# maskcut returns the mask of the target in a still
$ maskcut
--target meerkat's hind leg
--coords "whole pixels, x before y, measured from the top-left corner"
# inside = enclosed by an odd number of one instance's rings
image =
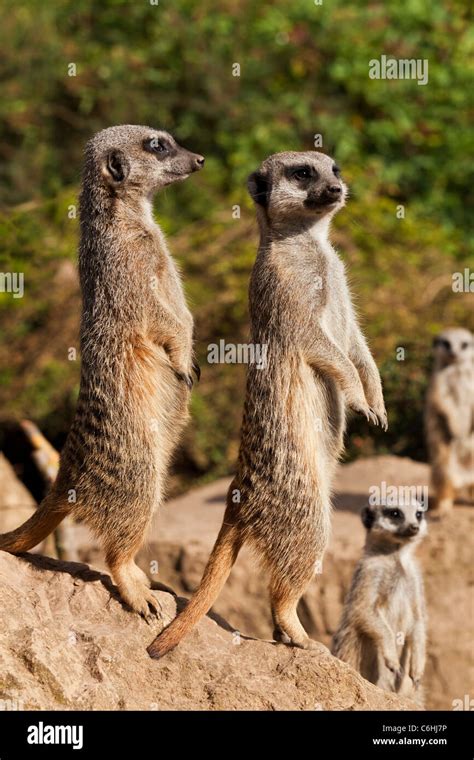
[[[156,622],[156,618],[160,619],[162,610],[160,603],[150,588],[150,581],[144,572],[139,568],[134,559],[135,552],[126,556],[118,556],[113,552],[106,552],[106,560],[121,597],[133,610],[139,614],[149,623]]]
[[[270,591],[272,615],[274,627],[273,636],[276,641],[300,648],[305,649],[319,648],[319,644],[309,638],[297,615],[297,605],[306,588],[307,584],[295,588],[280,580],[273,580],[270,586]]]
[[[170,594],[176,597],[177,593],[169,586],[165,584],[160,581],[155,580],[151,580],[143,570],[136,564],[136,569],[140,578],[141,578],[147,587],[153,590],[158,591],[162,591]]]

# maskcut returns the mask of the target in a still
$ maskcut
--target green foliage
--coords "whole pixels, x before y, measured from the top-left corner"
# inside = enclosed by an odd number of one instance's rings
[[[469,115],[472,69],[468,63],[474,43],[464,2],[420,0],[377,2],[332,0],[319,6],[305,0],[254,3],[249,0],[194,3],[190,0],[151,5],[147,2],[59,0],[46,4],[5,0],[4,22],[0,31],[6,84],[0,110],[5,157],[2,197],[5,202],[26,200],[39,190],[51,197],[65,184],[76,182],[83,141],[93,132],[109,124],[131,121],[167,126],[192,147],[215,158],[208,173],[207,198],[191,198],[186,219],[201,217],[212,188],[229,191],[242,186],[247,173],[269,152],[289,148],[313,147],[313,134],[323,133],[325,150],[336,153],[341,163],[364,167],[356,178],[362,192],[375,181],[382,192],[450,226],[465,221],[473,187],[469,148]],[[383,54],[399,58],[426,58],[429,63],[429,83],[422,87],[412,80],[369,80],[368,63]],[[232,77],[232,64],[240,63],[241,77]],[[67,76],[69,63],[77,64],[77,76]],[[20,75],[15,64],[21,56]]]
[[[123,0],[54,0],[48,3],[5,1],[0,31],[2,90],[0,105],[0,240],[0,271],[24,271],[26,296],[18,301],[0,292],[0,316],[3,341],[0,401],[3,416],[31,415],[60,436],[69,424],[80,363],[67,361],[67,347],[77,344],[77,317],[80,306],[76,285],[65,285],[59,274],[76,255],[77,221],[68,217],[68,207],[75,202],[84,141],[97,130],[115,123],[142,123],[169,128],[186,146],[207,156],[205,172],[167,191],[157,200],[157,210],[182,265],[197,325],[198,351],[204,364],[208,344],[222,338],[234,342],[246,340],[246,291],[257,235],[244,179],[270,152],[313,148],[315,134],[323,135],[323,149],[336,156],[352,189],[349,203],[336,222],[336,240],[348,264],[362,319],[384,376],[391,425],[388,436],[369,430],[363,420],[354,422],[347,455],[387,450],[422,457],[421,414],[431,336],[447,322],[469,324],[468,296],[451,292],[451,273],[468,265],[472,248],[468,217],[474,184],[469,156],[473,36],[466,4],[460,0],[373,0],[326,0],[321,6],[307,0],[255,3],[250,0],[130,2]],[[193,397],[193,418],[180,459],[182,469],[205,478],[228,471],[236,454],[245,374],[243,367],[204,366],[203,382]],[[370,80],[369,61],[382,55],[429,60],[429,83],[422,87],[412,80]],[[406,347],[405,361],[395,360],[396,346]],[[232,220],[232,205],[241,205],[242,219]],[[406,219],[397,219],[396,206],[405,205]],[[68,65],[76,64],[77,76],[68,76]],[[240,77],[232,77],[233,65],[240,64]]]

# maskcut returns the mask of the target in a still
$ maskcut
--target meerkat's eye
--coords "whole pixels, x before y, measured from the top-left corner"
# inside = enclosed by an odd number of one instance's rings
[[[310,179],[312,175],[312,171],[310,167],[305,166],[301,166],[296,168],[297,169],[292,170],[291,177],[299,181]]]
[[[420,510],[416,512],[416,519],[420,522],[423,516],[423,512]]]
[[[164,153],[169,149],[166,143],[162,139],[154,137],[145,141],[144,145],[144,149],[149,152],[154,153]]]
[[[341,172],[340,168],[336,165],[335,164],[332,168],[333,174],[337,177],[339,177]]]
[[[462,351],[463,350],[467,349],[468,345],[468,342],[462,342],[461,347]]]
[[[389,511],[388,509],[389,515],[390,517],[394,519],[398,519],[402,517],[402,514],[400,510],[398,509],[390,509]]]

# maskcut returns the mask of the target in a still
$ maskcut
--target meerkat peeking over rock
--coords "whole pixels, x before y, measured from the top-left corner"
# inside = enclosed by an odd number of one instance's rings
[[[367,506],[362,513],[362,521],[367,530],[364,553],[355,570],[350,590],[346,599],[339,628],[333,639],[332,653],[359,671],[363,677],[382,688],[409,696],[422,703],[420,683],[425,668],[426,628],[424,592],[421,572],[413,556],[415,548],[427,531],[424,508],[415,500],[395,507]]]
[[[101,540],[109,567],[124,601],[146,618],[160,613],[148,579],[133,560],[143,541],[153,513],[162,501],[168,465],[186,418],[193,371],[199,371],[193,360],[193,320],[185,302],[181,280],[159,226],[153,220],[151,201],[156,192],[202,168],[205,158],[180,147],[169,133],[144,126],[126,125],[108,128],[95,135],[86,146],[80,209],[79,269],[83,301],[81,328],[82,365],[79,397],[73,423],[62,452],[58,477],[35,514],[22,527],[0,537],[0,549],[15,553],[27,551],[44,539],[69,512],[85,522]]]
[[[306,649],[313,646],[297,616],[297,604],[321,562],[329,536],[331,482],[338,457],[342,451],[347,409],[352,409],[386,428],[387,422],[379,373],[356,320],[342,262],[328,240],[330,220],[345,203],[346,189],[334,160],[319,152],[290,152],[271,155],[249,179],[248,186],[256,205],[261,238],[249,290],[252,345],[266,346],[266,368],[249,365],[237,472],[229,490],[223,524],[200,585],[187,607],[149,647],[150,656],[158,658],[174,647],[211,607],[228,576],[243,543],[250,544],[269,574],[275,640]]]
[[[450,513],[455,498],[462,489],[474,487],[474,335],[464,328],[452,328],[444,331],[435,338],[433,347],[434,351],[434,365],[426,399],[425,416],[425,430],[431,470],[431,494],[430,506],[440,514]]]

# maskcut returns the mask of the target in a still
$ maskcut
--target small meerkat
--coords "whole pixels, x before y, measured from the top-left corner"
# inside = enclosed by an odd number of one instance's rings
[[[426,399],[425,414],[425,430],[431,470],[431,486],[434,498],[430,506],[441,514],[451,512],[454,499],[461,489],[474,486],[474,335],[465,328],[450,328],[441,333],[434,339],[434,365]]]
[[[141,545],[155,508],[162,502],[168,465],[186,419],[193,369],[198,375],[198,367],[193,362],[193,320],[186,304],[180,277],[161,230],[153,218],[151,201],[156,191],[202,168],[205,158],[180,147],[169,133],[144,126],[122,125],[100,131],[87,143],[80,201],[79,269],[83,303],[81,326],[81,374],[79,398],[72,426],[61,454],[59,471],[50,491],[33,516],[19,528],[0,537],[0,549],[14,553],[28,551],[52,531],[70,513],[91,527],[102,543],[109,568],[124,601],[147,619],[159,612],[159,604],[150,589],[150,581],[135,563],[135,556]]]
[[[367,532],[364,554],[356,567],[349,592],[346,599],[339,628],[333,638],[332,653],[355,668],[366,679],[382,688],[422,700],[420,682],[425,668],[426,636],[426,615],[422,576],[414,556],[414,550],[427,531],[425,512],[419,502],[414,501],[396,506],[366,506],[362,512],[362,520]]]
[[[386,415],[379,372],[356,320],[342,262],[327,238],[331,219],[345,203],[346,187],[332,158],[318,152],[286,152],[270,156],[249,179],[248,189],[256,205],[261,237],[257,258],[252,272],[249,293],[252,344],[267,347],[265,368],[249,365],[237,473],[229,489],[223,524],[199,587],[186,608],[149,647],[150,656],[159,657],[170,651],[211,607],[228,576],[243,543],[250,544],[270,575],[270,592],[275,640],[306,649],[314,646],[297,617],[297,604],[320,563],[329,537],[331,483],[338,456],[342,452],[347,407],[386,427]]]

